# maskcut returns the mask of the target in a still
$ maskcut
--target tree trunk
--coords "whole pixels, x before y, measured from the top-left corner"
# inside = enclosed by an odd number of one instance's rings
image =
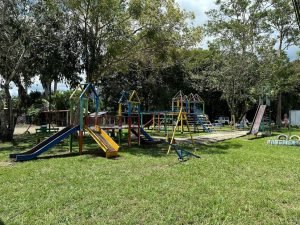
[[[276,124],[276,125],[280,128],[282,124],[281,118],[282,114],[281,116],[282,106],[282,96],[281,91],[280,91],[277,96],[278,101],[277,101]],[[278,56],[280,59],[281,55],[281,54],[283,42],[283,31],[281,28],[279,35],[279,39]]]
[[[54,81],[54,84],[53,93],[56,93],[57,91],[57,87],[58,83],[55,79]]]
[[[282,97],[281,92],[280,92],[277,97],[278,99],[277,104],[277,108],[276,121],[276,125],[279,127],[281,127],[282,120],[281,119],[282,103]]]
[[[51,86],[51,83],[48,81],[44,82],[42,82],[42,84],[44,91],[44,95],[46,99],[49,99],[50,90]]]
[[[14,122],[11,97],[9,90],[9,84],[6,83],[4,86],[5,99],[6,105],[5,109],[3,111],[3,117],[1,117],[0,129],[0,140],[3,141],[12,141],[13,139],[13,135],[15,126]]]

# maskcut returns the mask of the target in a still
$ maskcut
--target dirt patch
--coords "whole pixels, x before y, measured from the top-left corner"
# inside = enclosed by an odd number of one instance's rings
[[[0,161],[0,167],[14,166],[13,165],[15,164],[13,162],[7,161]]]
[[[34,134],[36,133],[36,129],[39,128],[40,128],[40,126],[32,125],[29,127],[29,125],[17,125],[15,128],[14,135],[18,135],[23,134],[26,132],[29,132],[30,134]],[[61,129],[64,127],[59,127],[57,128]]]
[[[231,139],[238,138],[244,136],[249,132],[247,131],[233,131],[231,132],[214,132],[206,135],[202,135],[197,137],[193,137],[193,138],[196,143],[203,144],[213,143]],[[189,143],[191,142],[190,138],[175,138],[177,143]]]

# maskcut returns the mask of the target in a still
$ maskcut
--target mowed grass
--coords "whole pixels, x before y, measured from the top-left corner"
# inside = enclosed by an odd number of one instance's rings
[[[177,157],[173,151],[171,155],[166,155],[167,146],[137,147],[124,147],[120,152],[120,157],[114,160],[109,160],[94,154],[75,155],[70,157],[47,158],[21,163],[10,163],[7,157],[10,152],[28,149],[36,141],[34,136],[19,136],[14,144],[0,144],[0,224],[58,224],[300,224],[300,147],[266,145],[267,138],[252,140],[242,138],[209,145],[199,145],[197,153],[202,159],[192,159],[182,163],[178,162]],[[45,154],[47,156],[58,152],[63,153],[67,151],[67,142],[57,146],[52,152]],[[85,149],[92,150],[98,148],[91,140],[87,140],[88,144]],[[190,150],[190,145],[185,147]]]

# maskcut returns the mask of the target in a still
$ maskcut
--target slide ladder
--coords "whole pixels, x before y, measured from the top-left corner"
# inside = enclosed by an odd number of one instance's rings
[[[209,133],[207,132],[212,132],[212,125],[205,115],[195,115],[195,120],[197,120],[197,122],[196,123],[201,126],[203,127],[203,131]]]
[[[107,158],[116,157],[118,156],[119,145],[102,129],[100,127],[96,126],[96,131],[94,131],[88,127],[85,127],[85,129],[91,136],[102,150]]]

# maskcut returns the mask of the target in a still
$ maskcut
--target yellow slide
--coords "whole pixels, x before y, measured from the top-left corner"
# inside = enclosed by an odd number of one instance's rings
[[[96,126],[96,132],[95,132],[88,127],[85,128],[91,136],[96,142],[99,146],[105,153],[107,158],[115,157],[118,156],[119,145],[103,130],[100,127]]]

